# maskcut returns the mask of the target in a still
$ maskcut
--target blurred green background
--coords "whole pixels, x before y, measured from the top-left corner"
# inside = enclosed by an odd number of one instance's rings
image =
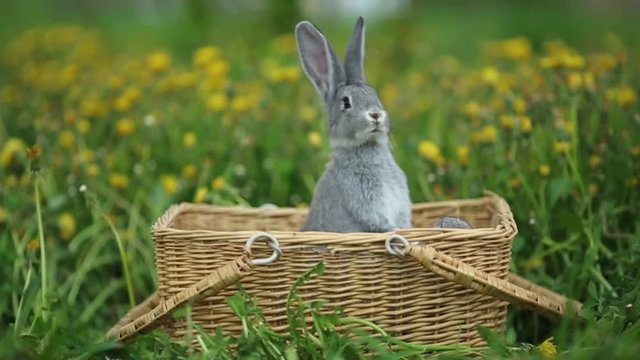
[[[481,196],[487,188],[507,198],[520,230],[513,247],[512,271],[553,290],[584,302],[586,322],[552,321],[513,307],[504,336],[489,339],[492,347],[509,351],[485,354],[487,358],[543,356],[534,346],[553,336],[559,358],[629,358],[640,350],[638,317],[640,304],[640,223],[638,219],[640,170],[639,58],[638,1],[236,1],[27,1],[0,2],[0,263],[0,324],[0,357],[71,357],[99,353],[114,345],[94,344],[135,303],[155,290],[153,247],[148,228],[171,204],[184,201],[253,206],[267,204],[306,207],[329,154],[322,105],[299,67],[293,36],[294,24],[305,18],[318,25],[341,55],[357,15],[364,15],[367,25],[366,66],[368,78],[391,115],[395,156],[407,174],[413,202]],[[114,352],[123,357],[172,357],[178,353],[159,353],[156,340],[144,339]]]
[[[111,45],[132,49],[163,47],[170,49],[178,56],[188,57],[189,52],[205,43],[219,44],[231,52],[234,46],[242,49],[247,45],[256,49],[269,42],[274,34],[288,34],[301,17],[312,19],[332,39],[344,42],[355,16],[372,14],[368,19],[368,30],[373,39],[379,33],[392,32],[399,36],[419,36],[420,47],[428,47],[431,51],[476,59],[483,41],[516,36],[527,36],[538,50],[543,41],[560,38],[585,50],[597,48],[614,35],[633,48],[639,41],[635,21],[638,14],[638,2],[630,0],[605,1],[601,0],[579,1],[470,1],[411,1],[407,0],[366,2],[314,1],[288,2],[276,1],[207,1],[203,0],[181,1],[63,1],[30,0],[3,2],[0,28],[3,42],[27,28],[70,22],[100,29]],[[420,34],[405,34],[415,28]]]

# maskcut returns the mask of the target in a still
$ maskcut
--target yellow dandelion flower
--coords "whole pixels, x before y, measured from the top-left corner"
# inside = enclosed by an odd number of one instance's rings
[[[322,141],[321,137],[319,133],[315,131],[311,131],[310,133],[309,131],[307,138],[310,144],[315,147],[320,147]]]
[[[85,149],[80,152],[80,157],[84,163],[88,163],[93,161],[95,157],[95,153],[93,150],[89,149]]]
[[[597,194],[599,189],[598,185],[594,183],[590,183],[588,187],[588,190],[591,195],[595,195]]]
[[[555,141],[553,147],[554,147],[554,151],[558,153],[565,153],[569,151],[570,147],[570,143],[567,141]]]
[[[540,344],[536,347],[542,356],[544,360],[555,360],[556,358],[557,352],[557,348],[553,341],[553,337],[550,337],[542,343]]]
[[[489,55],[495,57],[501,57],[516,60],[520,60],[525,59],[531,56],[532,50],[531,44],[528,38],[524,37],[517,37],[508,39],[500,41],[489,42],[486,47],[486,50]]]
[[[271,64],[267,63],[264,68],[263,71],[264,76],[269,80],[273,82],[291,82],[299,80],[300,76],[300,70],[298,66],[286,66],[282,67],[275,64]]]
[[[521,36],[509,39],[503,41],[503,49],[505,56],[514,60],[518,60],[525,59],[530,57],[532,52],[532,48],[531,43],[529,39]]]
[[[128,176],[124,174],[120,173],[111,173],[109,176],[109,183],[112,187],[120,189],[124,189],[128,188],[130,181]]]
[[[573,90],[575,90],[581,87],[583,83],[583,77],[581,73],[577,72],[572,72],[567,75],[567,79],[566,79],[568,87]]]
[[[78,66],[75,64],[68,64],[63,67],[59,75],[59,80],[62,85],[66,87],[72,84],[77,79],[79,72]]]
[[[95,177],[100,174],[100,168],[98,165],[94,164],[88,164],[85,170],[86,174],[92,177]]]
[[[225,110],[228,106],[229,100],[226,94],[222,92],[218,92],[209,96],[206,102],[207,108],[215,112],[219,112]]]
[[[134,86],[130,86],[115,100],[114,107],[117,110],[121,112],[125,112],[131,109],[131,108],[141,97],[141,92],[138,88]]]
[[[456,149],[456,153],[459,161],[461,165],[465,166],[468,165],[469,161],[470,150],[468,146],[464,145],[459,145]]]
[[[240,113],[245,112],[251,109],[256,103],[251,97],[245,95],[245,96],[240,95],[235,97],[234,97],[231,103],[231,110],[236,113]]]
[[[501,126],[507,129],[509,129],[513,128],[514,124],[514,116],[504,114],[500,116],[499,121]]]
[[[177,178],[175,177],[176,176],[164,174],[166,175],[161,175],[160,180],[162,186],[166,193],[170,194],[174,194],[177,192],[179,185]]]
[[[127,136],[132,134],[133,133],[135,129],[135,125],[133,121],[128,118],[124,118],[117,121],[116,126],[116,131],[119,135],[123,136]]]
[[[541,175],[546,177],[547,176],[549,175],[551,170],[550,166],[546,165],[547,164],[543,164],[539,166],[538,170]]]
[[[548,69],[560,67],[562,65],[562,61],[561,58],[554,56],[545,56],[540,59],[540,64],[542,68]]]
[[[40,243],[38,239],[33,239],[28,242],[27,247],[28,250],[34,252],[40,249]]]
[[[601,164],[601,160],[600,156],[594,154],[589,157],[589,165],[592,169],[597,167]]]
[[[268,80],[272,82],[280,82],[282,77],[281,70],[280,72],[280,67],[275,62],[271,60],[268,60],[262,63],[262,75]]]
[[[61,236],[65,240],[69,240],[76,232],[76,221],[73,215],[68,212],[64,212],[58,216],[57,221],[58,228]]]
[[[197,140],[196,134],[193,132],[186,132],[183,136],[182,141],[183,139],[183,145],[188,148],[190,148],[194,146],[196,144]]]
[[[204,187],[199,187],[195,192],[193,201],[196,203],[203,203],[205,200],[208,194],[208,189]]]
[[[440,148],[436,144],[432,142],[427,140],[422,140],[418,145],[418,152],[420,156],[428,160],[437,165],[441,165],[444,163],[444,159],[441,153]]]
[[[207,76],[203,82],[201,86],[204,90],[212,90],[219,91],[223,90],[228,86],[229,82],[228,78],[224,76]]]
[[[215,60],[217,60],[221,54],[220,49],[214,46],[206,46],[198,48],[194,53],[192,61],[194,66],[200,68],[204,68]]]
[[[75,142],[75,137],[72,131],[66,130],[62,132],[61,132],[59,136],[58,137],[58,144],[63,148],[71,148]]]
[[[494,67],[484,67],[481,73],[482,80],[487,84],[494,85],[496,85],[500,79],[500,74],[498,70]]]
[[[157,72],[162,72],[168,69],[171,63],[171,57],[167,52],[163,51],[157,51],[147,56],[147,65],[152,71]]]
[[[90,124],[88,120],[84,119],[80,119],[76,124],[76,128],[80,134],[84,134],[83,135],[88,133],[90,129]]]
[[[182,175],[186,178],[192,179],[196,177],[197,173],[197,168],[195,165],[191,164],[186,164],[182,169]]]
[[[287,66],[282,68],[282,75],[283,81],[292,82],[294,82],[300,79],[301,74],[299,66],[295,66],[291,65],[293,66]]]
[[[86,99],[81,102],[80,106],[83,112],[86,116],[93,117],[100,117],[105,115],[107,111],[107,107],[105,103],[101,100],[95,99],[89,98],[91,99]]]
[[[529,116],[522,116],[520,120],[520,130],[524,133],[530,133],[532,129],[532,122]]]
[[[483,143],[491,143],[495,141],[497,137],[497,130],[495,126],[491,125],[485,125],[478,131],[472,134],[472,140],[476,142]]]
[[[585,61],[584,57],[578,54],[565,54],[562,58],[562,62],[565,67],[572,69],[579,69],[584,67],[585,63]]]
[[[435,158],[440,155],[440,150],[438,146],[434,143],[430,141],[426,140],[424,140],[419,143],[418,148],[418,153],[423,157],[427,159],[431,159]]]
[[[298,111],[298,115],[301,120],[305,122],[310,122],[316,119],[318,115],[317,107],[309,105],[305,105],[300,107]]]
[[[228,63],[223,60],[218,60],[211,63],[206,67],[206,71],[208,75],[212,78],[225,78],[228,73],[230,68]]]
[[[217,176],[212,182],[212,188],[218,191],[224,188],[226,184],[225,179],[221,176]]]
[[[521,97],[516,97],[513,101],[512,105],[514,110],[517,114],[524,114],[526,110],[526,100]]]
[[[2,148],[0,152],[0,163],[2,166],[6,166],[13,162],[15,158],[16,154],[25,152],[27,148],[25,144],[22,140],[18,138],[13,137],[8,139]]]
[[[481,109],[479,104],[475,101],[470,101],[463,106],[463,113],[467,115],[472,118],[477,118],[479,114]]]
[[[617,94],[617,99],[616,99],[619,105],[625,107],[629,106],[635,102],[636,98],[636,94],[633,88],[632,88],[628,86],[624,86],[620,88],[619,87]]]
[[[631,154],[635,157],[640,156],[640,146],[635,146],[631,148]]]

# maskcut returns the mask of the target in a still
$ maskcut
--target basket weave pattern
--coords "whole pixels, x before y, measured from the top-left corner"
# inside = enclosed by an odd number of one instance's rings
[[[156,264],[159,299],[165,299],[180,292],[243,253],[246,240],[258,231],[267,231],[278,239],[283,253],[279,260],[269,266],[261,266],[241,281],[242,285],[257,301],[269,323],[278,331],[287,331],[286,299],[293,282],[318,261],[325,262],[325,271],[322,276],[307,283],[300,291],[305,300],[326,299],[330,305],[344,308],[346,314],[371,320],[393,335],[403,340],[424,343],[480,345],[483,341],[475,329],[478,324],[498,331],[504,327],[507,303],[464,287],[427,271],[418,263],[407,258],[390,256],[385,250],[385,241],[391,234],[363,233],[342,234],[317,232],[296,232],[306,215],[306,209],[255,209],[219,207],[206,205],[182,204],[170,208],[152,228],[156,249]],[[508,205],[500,197],[489,195],[479,199],[416,204],[413,208],[413,228],[394,231],[412,243],[425,244],[496,277],[506,280],[511,252],[511,243],[517,229]],[[231,286],[192,305],[192,320],[211,331],[220,326],[228,333],[239,333],[242,324],[223,301],[237,290]],[[442,216],[459,216],[468,221],[474,229],[435,229],[430,226]],[[184,321],[171,319],[161,324],[174,337],[182,337],[188,331]],[[266,246],[255,246],[254,257],[267,257],[272,251]]]

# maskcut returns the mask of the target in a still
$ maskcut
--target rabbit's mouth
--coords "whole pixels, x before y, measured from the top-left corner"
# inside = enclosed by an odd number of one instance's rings
[[[386,127],[382,124],[374,124],[371,129],[370,132],[370,133],[375,134],[384,134],[386,131]]]

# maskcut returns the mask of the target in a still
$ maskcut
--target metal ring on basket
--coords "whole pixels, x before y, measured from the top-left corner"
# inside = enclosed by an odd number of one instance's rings
[[[251,237],[246,243],[245,247],[245,251],[251,256],[251,247],[254,243],[254,242],[259,240],[264,239],[273,251],[272,255],[270,257],[261,259],[252,259],[252,263],[255,265],[266,265],[271,263],[277,260],[282,254],[279,244],[278,240],[273,235],[263,232],[258,232]]]
[[[392,255],[399,256],[405,256],[405,248],[410,244],[403,236],[395,234],[389,237],[385,242],[385,247],[388,253]]]

